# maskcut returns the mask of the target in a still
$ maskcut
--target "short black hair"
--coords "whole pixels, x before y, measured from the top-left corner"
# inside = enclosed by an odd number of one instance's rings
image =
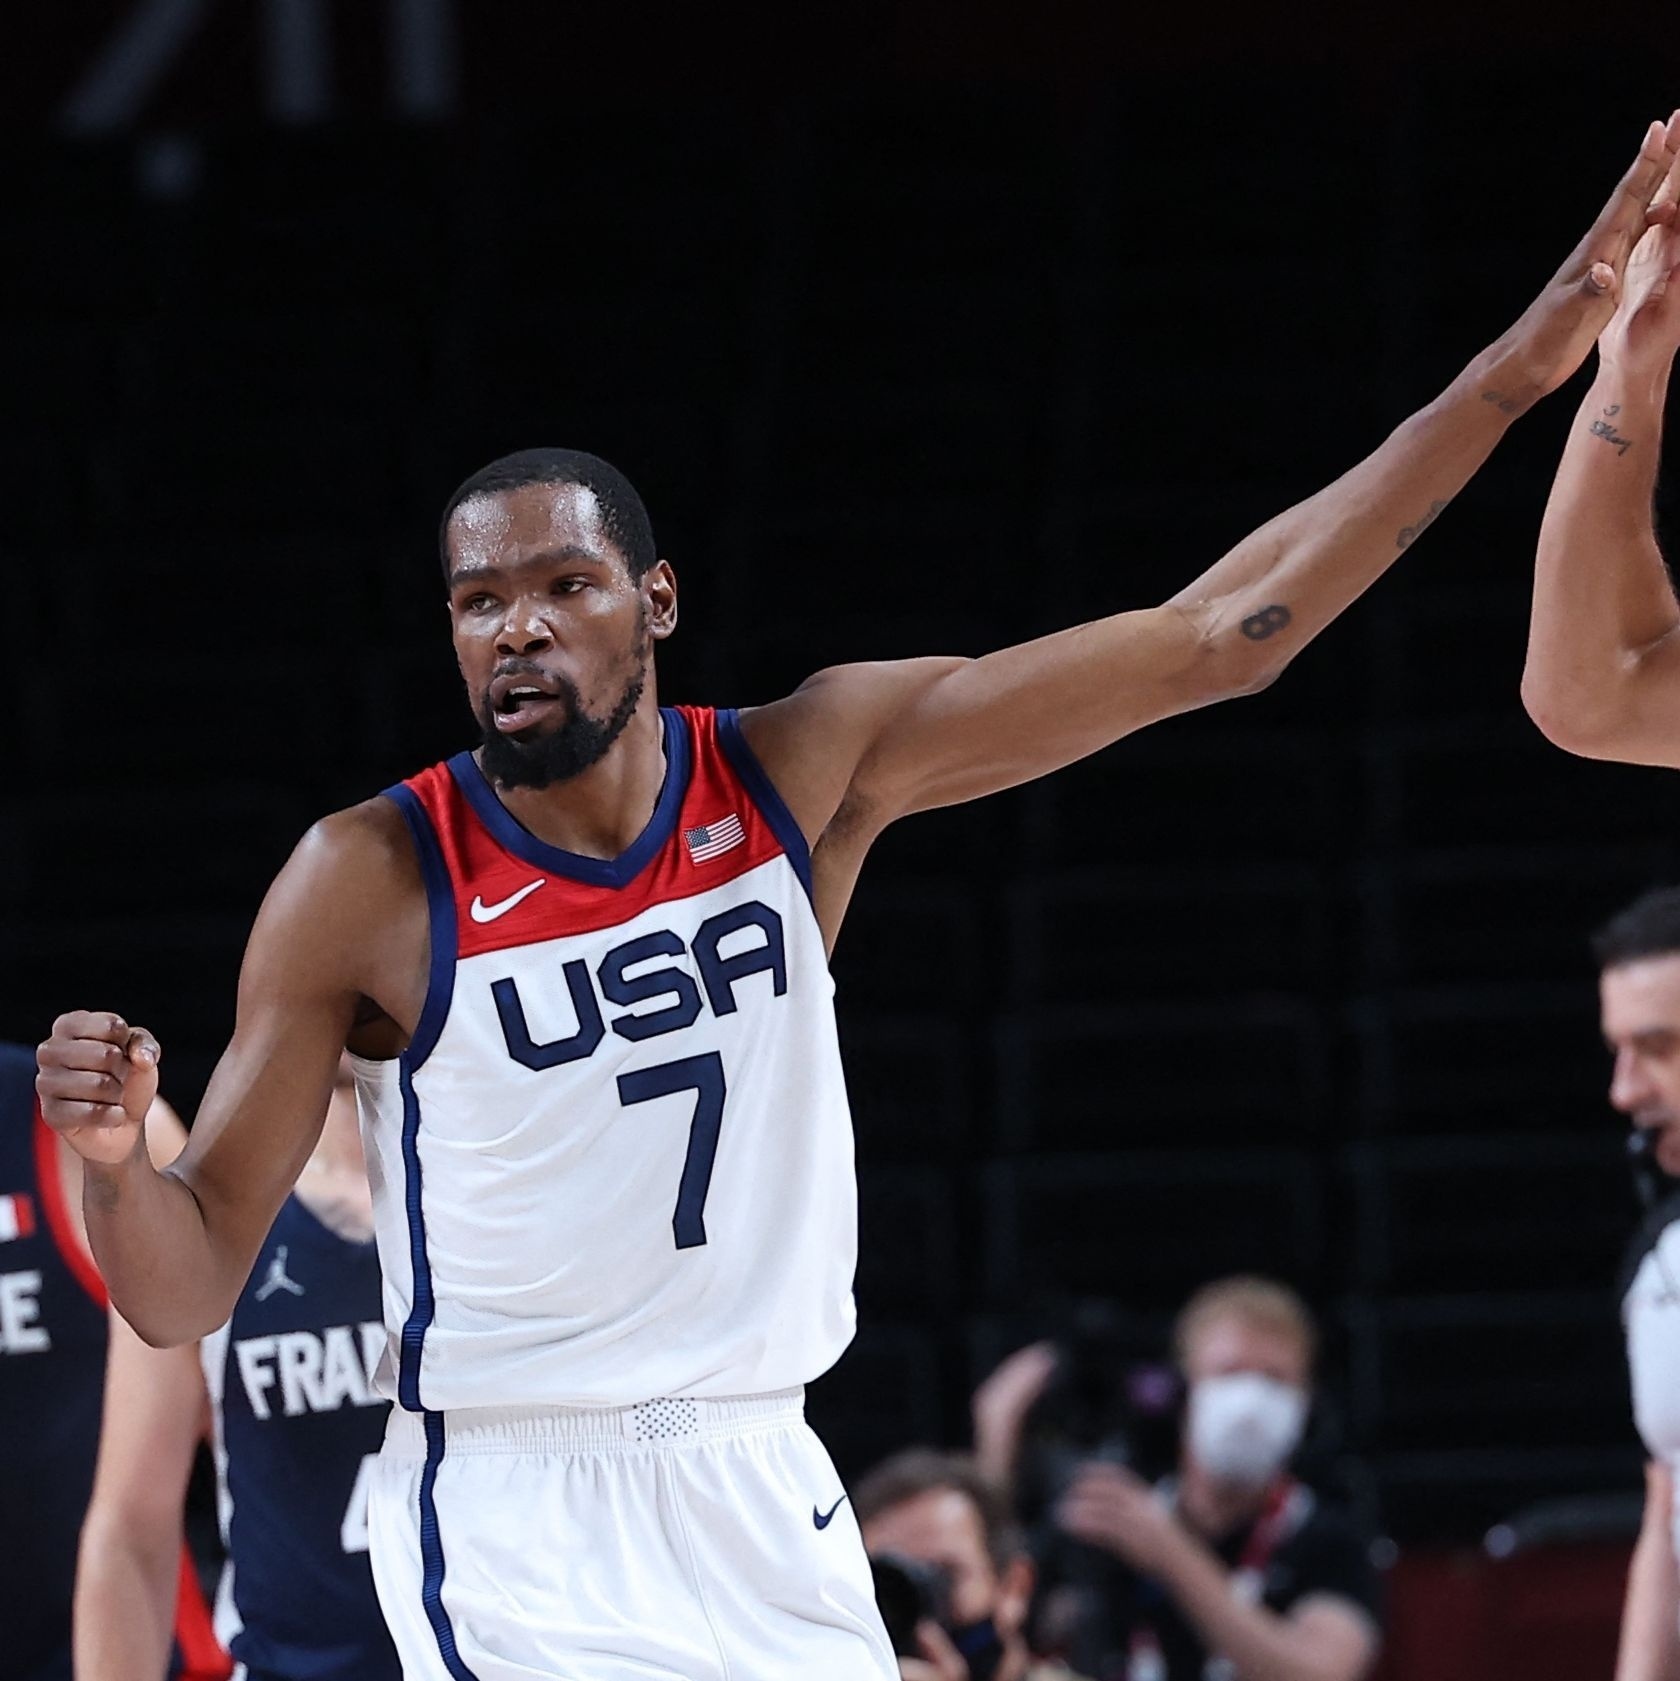
[[[643,499],[624,474],[605,460],[583,451],[554,448],[532,448],[505,455],[476,471],[455,490],[445,507],[439,527],[439,551],[446,579],[449,573],[448,526],[458,507],[476,497],[536,485],[578,485],[595,493],[606,532],[625,557],[632,578],[640,579],[657,563],[657,551],[649,518]]]
[[[1652,957],[1680,955],[1680,887],[1662,887],[1648,891],[1609,919],[1592,937],[1592,949],[1601,969],[1609,969]]]
[[[891,1456],[864,1475],[853,1492],[853,1509],[860,1523],[866,1523],[885,1512],[931,1492],[954,1491],[969,1500],[979,1518],[987,1551],[995,1566],[1001,1569],[1024,1549],[1007,1494],[981,1471],[973,1456],[922,1447],[910,1447]]]

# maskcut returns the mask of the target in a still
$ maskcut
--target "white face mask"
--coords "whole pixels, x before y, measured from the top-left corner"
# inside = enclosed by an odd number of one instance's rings
[[[1306,1392],[1258,1373],[1244,1372],[1200,1381],[1191,1389],[1188,1422],[1188,1445],[1192,1457],[1203,1470],[1221,1480],[1249,1486],[1265,1485],[1280,1471],[1300,1440],[1309,1406]]]

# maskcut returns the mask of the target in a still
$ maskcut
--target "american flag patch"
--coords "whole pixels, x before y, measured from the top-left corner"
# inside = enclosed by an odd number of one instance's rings
[[[0,1195],[0,1243],[29,1236],[35,1232],[36,1224],[32,1198],[25,1193]]]
[[[694,827],[684,830],[684,840],[692,860],[697,865],[745,843],[746,836],[738,814],[733,813],[711,824]]]

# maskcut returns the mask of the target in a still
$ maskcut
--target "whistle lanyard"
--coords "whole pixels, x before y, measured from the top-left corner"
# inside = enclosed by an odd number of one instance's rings
[[[1272,1487],[1231,1572],[1231,1592],[1238,1601],[1257,1606],[1261,1601],[1267,1574],[1280,1543],[1299,1526],[1303,1490],[1295,1478],[1282,1477]],[[1155,1629],[1140,1623],[1131,1634],[1125,1681],[1167,1681],[1166,1657]],[[1209,1656],[1209,1674],[1229,1673],[1229,1665],[1216,1656]]]

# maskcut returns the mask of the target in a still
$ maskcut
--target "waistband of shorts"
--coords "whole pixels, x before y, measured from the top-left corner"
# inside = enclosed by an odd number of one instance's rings
[[[804,1420],[804,1389],[796,1388],[754,1396],[710,1398],[684,1397],[657,1399],[617,1408],[526,1407],[457,1409],[438,1413],[416,1412],[392,1407],[385,1436],[385,1452],[396,1456],[422,1458],[428,1454],[428,1420],[441,1420],[444,1451],[450,1454],[534,1454],[672,1447],[782,1428]]]

